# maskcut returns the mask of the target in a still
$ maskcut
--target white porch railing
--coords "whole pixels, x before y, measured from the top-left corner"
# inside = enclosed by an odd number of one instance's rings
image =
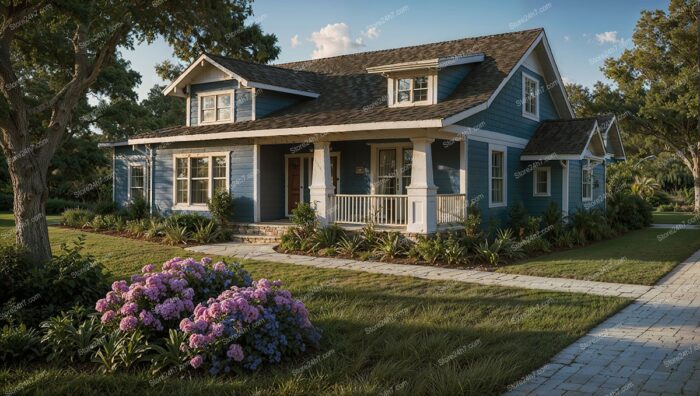
[[[407,206],[408,202],[407,195],[366,195],[336,194],[331,199],[330,217],[332,221],[339,223],[358,224],[364,224],[371,221],[379,225],[407,225]]]
[[[437,224],[457,223],[466,218],[466,194],[437,194]]]

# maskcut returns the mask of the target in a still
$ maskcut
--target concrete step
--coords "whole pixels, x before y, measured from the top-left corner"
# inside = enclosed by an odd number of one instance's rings
[[[267,224],[243,223],[233,223],[230,227],[236,235],[245,235],[277,237],[281,237],[291,225]]]
[[[263,244],[280,243],[280,236],[257,235],[245,234],[235,234],[231,236],[231,241],[236,242],[254,244]]]

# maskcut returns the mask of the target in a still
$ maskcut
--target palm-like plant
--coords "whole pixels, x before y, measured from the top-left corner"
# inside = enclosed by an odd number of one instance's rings
[[[655,191],[661,188],[659,184],[654,178],[643,176],[635,176],[634,182],[632,183],[631,188],[632,192],[640,197],[645,199],[654,195]]]

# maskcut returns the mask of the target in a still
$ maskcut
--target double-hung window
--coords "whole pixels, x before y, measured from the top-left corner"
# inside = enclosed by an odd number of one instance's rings
[[[534,196],[551,196],[551,172],[549,167],[538,167],[534,170],[533,193]]]
[[[507,202],[506,196],[507,192],[506,163],[506,148],[499,146],[490,146],[489,153],[490,160],[489,165],[489,203],[490,207],[506,206]]]
[[[207,155],[193,155],[175,156],[174,196],[175,204],[181,206],[204,206],[215,192],[219,190],[227,190],[228,186],[228,154],[220,153]]]
[[[419,76],[421,77],[407,78],[399,78],[394,80],[394,96],[393,101],[395,105],[428,102],[429,98],[429,78],[426,76]]]
[[[539,81],[533,77],[525,73],[522,74],[523,83],[522,112],[522,116],[535,120],[539,120]]]
[[[211,123],[233,121],[232,116],[233,112],[232,101],[232,93],[225,93],[223,94],[200,95],[200,115],[201,123]]]
[[[139,199],[145,199],[144,189],[145,191],[145,167],[142,165],[133,165],[129,167],[129,196],[130,200]]]
[[[583,162],[582,171],[582,198],[584,201],[588,201],[592,200],[592,190],[593,186],[592,179],[592,170],[591,166],[590,161],[587,160]]]

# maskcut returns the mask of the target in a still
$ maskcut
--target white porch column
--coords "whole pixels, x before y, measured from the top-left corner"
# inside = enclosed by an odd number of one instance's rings
[[[317,215],[321,224],[325,226],[331,221],[330,204],[334,190],[331,172],[330,151],[330,142],[324,141],[322,142],[314,142],[313,157],[312,183],[309,187],[310,191],[310,199],[311,203],[316,205]]]
[[[460,146],[460,169],[459,176],[460,190],[460,194],[468,194],[468,179],[467,173],[468,161],[468,142],[465,136],[465,138],[459,142]]]
[[[408,218],[407,231],[413,233],[418,233],[425,234],[434,232],[437,227],[437,200],[436,196],[437,188],[434,184],[433,177],[433,166],[431,144],[434,140],[430,138],[411,138],[413,145],[411,176],[411,184],[407,187],[408,203]]]

